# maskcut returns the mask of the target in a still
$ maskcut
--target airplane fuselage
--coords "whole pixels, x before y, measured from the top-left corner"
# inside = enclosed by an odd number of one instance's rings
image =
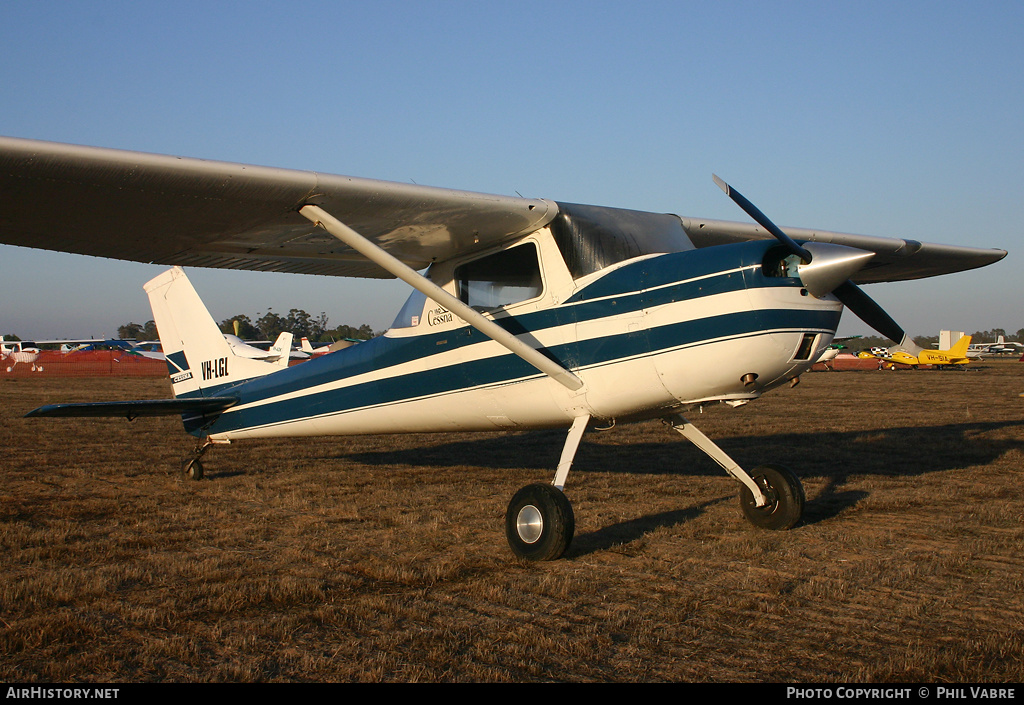
[[[40,357],[40,349],[33,347],[25,347],[21,342],[15,341],[6,341],[0,347],[0,359],[13,361],[15,364],[20,363],[32,364]]]
[[[659,415],[690,404],[716,400],[749,400],[809,369],[833,339],[843,306],[832,297],[810,297],[797,277],[772,276],[762,264],[773,243],[754,242],[634,258],[591,275],[560,292],[549,286],[538,300],[495,313],[494,321],[570,369],[585,383],[581,389],[571,392],[428,299],[414,326],[393,329],[374,339],[232,387],[204,389],[205,396],[234,396],[240,401],[202,429],[200,419],[185,420],[190,431],[218,441],[259,437],[408,432],[470,431],[568,426],[581,413],[604,419],[628,419]],[[208,369],[215,361],[189,361],[193,369]]]

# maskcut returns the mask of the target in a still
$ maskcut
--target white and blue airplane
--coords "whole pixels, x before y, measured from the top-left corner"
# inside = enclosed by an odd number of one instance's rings
[[[186,430],[199,440],[183,470],[196,480],[203,476],[202,455],[211,446],[252,438],[549,428],[569,429],[552,481],[531,484],[516,493],[506,510],[505,531],[514,554],[535,561],[561,557],[573,538],[575,520],[563,488],[587,426],[662,417],[739,482],[742,511],[755,526],[779,530],[792,528],[803,516],[804,494],[798,475],[779,465],[764,465],[747,472],[684,416],[708,403],[745,404],[811,368],[832,341],[844,306],[909,352],[917,347],[858,284],[921,278],[984,266],[1005,257],[1004,251],[777,226],[717,176],[715,182],[757,223],[747,224],[443,189],[315,173],[0,137],[0,243],[174,266],[145,285],[168,364],[172,399],[42,406],[29,417],[181,415]],[[358,277],[399,277],[414,289],[385,335],[290,367],[234,354],[180,267],[234,268]]]

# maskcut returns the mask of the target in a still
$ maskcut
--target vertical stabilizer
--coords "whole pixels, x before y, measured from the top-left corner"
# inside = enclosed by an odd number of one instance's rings
[[[965,335],[960,338],[956,344],[949,349],[949,357],[960,358],[966,357],[972,337]]]
[[[293,337],[292,332],[282,332],[279,336],[274,344],[269,351],[271,356],[267,359],[271,359],[278,368],[285,368],[289,366]]]
[[[964,335],[953,345],[949,349],[937,350],[925,350],[920,353],[918,357],[921,364],[936,364],[940,365],[959,364],[966,364],[968,361],[968,351],[972,337],[968,335]]]
[[[268,374],[281,368],[275,363],[241,357],[234,354],[231,348],[181,268],[175,267],[157,276],[145,285],[166,359],[175,396],[210,395],[207,391]],[[284,359],[287,366],[287,350]],[[289,350],[291,341],[287,340]]]

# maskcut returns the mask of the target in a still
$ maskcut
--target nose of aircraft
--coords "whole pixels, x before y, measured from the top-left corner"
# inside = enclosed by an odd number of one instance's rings
[[[809,293],[817,299],[829,294],[848,280],[874,256],[872,252],[846,246],[827,243],[805,243],[804,248],[812,255],[810,263],[798,265],[799,277]]]

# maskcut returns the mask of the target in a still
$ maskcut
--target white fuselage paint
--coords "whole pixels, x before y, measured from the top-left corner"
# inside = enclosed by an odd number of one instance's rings
[[[832,340],[834,329],[765,329],[741,335],[705,339],[607,362],[572,369],[586,384],[575,393],[537,372],[496,384],[468,386],[437,394],[413,395],[396,401],[349,408],[342,411],[304,416],[210,435],[215,441],[263,437],[367,434],[380,433],[498,430],[504,428],[565,427],[582,414],[608,419],[652,415],[703,401],[752,399],[808,369]],[[654,331],[660,327],[725,314],[779,308],[838,312],[842,306],[833,298],[816,299],[802,294],[797,287],[743,289],[692,300],[682,300],[645,310],[533,331],[524,336],[547,348],[566,343]],[[285,393],[228,409],[225,418],[264,406],[342,390],[362,384],[432,370],[458,370],[458,366],[476,360],[496,358],[509,354],[499,344],[487,341]],[[793,359],[804,335],[809,332],[818,333],[814,348],[806,359]],[[452,337],[465,327],[456,319],[449,323]],[[741,378],[749,373],[757,375],[757,382],[746,386]],[[388,332],[400,338],[405,332]]]

